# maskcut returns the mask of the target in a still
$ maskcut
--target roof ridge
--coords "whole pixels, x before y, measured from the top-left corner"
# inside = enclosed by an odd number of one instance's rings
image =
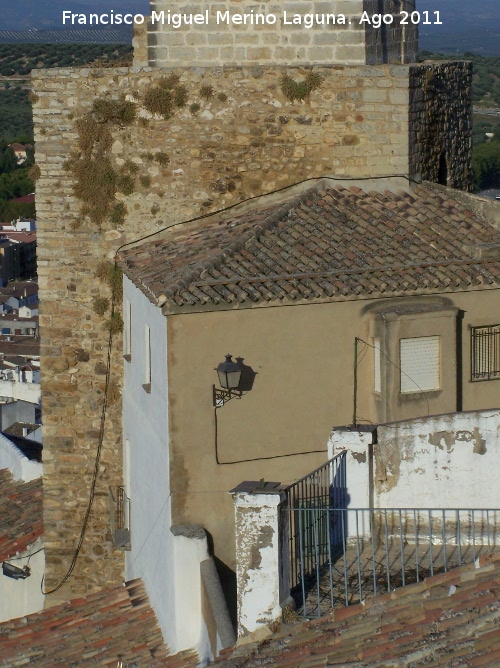
[[[257,239],[261,233],[262,234],[270,230],[294,208],[304,202],[307,195],[314,191],[317,195],[320,183],[296,195],[289,200],[283,203],[275,210],[270,212],[262,222],[252,225],[251,229],[246,231],[236,239],[220,249],[212,261],[202,267],[198,264],[183,276],[175,283],[170,288],[165,291],[166,296],[171,297],[183,289],[188,290],[191,284],[196,281],[201,279],[202,274],[208,274],[213,270],[218,268],[223,261],[242,249],[253,239]]]

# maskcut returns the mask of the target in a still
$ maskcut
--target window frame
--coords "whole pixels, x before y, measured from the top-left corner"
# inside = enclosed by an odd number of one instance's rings
[[[470,379],[472,383],[485,381],[500,380],[500,323],[489,325],[471,326],[470,347]],[[492,346],[488,353],[490,358],[487,363],[489,367],[497,366],[497,369],[492,371],[490,368],[485,372],[480,373],[475,371],[477,363],[476,358],[477,353],[475,347],[477,339],[479,339],[479,330],[497,330],[490,332],[495,338],[486,345]],[[497,351],[495,351],[495,343],[497,343]]]

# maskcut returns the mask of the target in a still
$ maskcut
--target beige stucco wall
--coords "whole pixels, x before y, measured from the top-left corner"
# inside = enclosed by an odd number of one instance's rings
[[[234,569],[234,527],[231,499],[227,492],[243,480],[264,480],[289,483],[327,460],[326,445],[333,425],[351,424],[353,412],[353,365],[355,336],[371,344],[377,315],[369,308],[380,304],[379,300],[359,300],[347,302],[274,307],[168,316],[169,400],[171,415],[171,464],[174,522],[201,523],[213,536],[216,556]],[[442,302],[447,310],[412,318],[403,317],[397,329],[392,332],[389,353],[397,365],[397,337],[441,335],[442,389],[419,398],[414,395],[402,396],[396,386],[399,381],[399,370],[388,363],[386,372],[392,375],[390,420],[396,420],[455,411],[457,406],[454,308],[465,311],[462,324],[463,392],[463,410],[500,406],[500,381],[469,383],[469,324],[492,324],[498,299],[497,290],[446,295],[425,298],[411,297],[397,301],[409,305]],[[240,400],[234,399],[217,411],[217,441],[219,461],[224,462],[258,458],[262,461],[217,465],[215,455],[215,422],[211,391],[217,379],[214,369],[227,352],[240,357],[257,372],[253,388]],[[380,420],[373,390],[373,350],[359,346],[357,420],[361,422]],[[297,456],[282,456],[312,450],[322,452]]]

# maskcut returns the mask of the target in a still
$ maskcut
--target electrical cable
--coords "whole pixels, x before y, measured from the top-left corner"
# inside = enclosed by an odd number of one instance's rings
[[[427,406],[427,416],[431,415],[430,414],[430,410],[429,401],[427,396],[428,392],[423,390],[418,384],[411,376],[401,369],[401,367],[394,362],[388,355],[383,352],[381,348],[377,348],[365,341],[359,337],[357,337],[359,341],[364,343],[371,348],[375,350],[376,349],[397,369],[411,381],[415,384],[415,385],[424,396]]]
[[[46,596],[59,590],[66,582],[73,572],[83,543],[88,523],[93,504],[99,469],[100,460],[104,437],[106,418],[106,413],[108,401],[113,335],[111,327],[109,331],[107,354],[106,367],[105,386],[103,396],[98,442],[94,464],[94,467],[88,502],[84,517],[78,542],[69,567],[66,573],[57,585],[51,589],[44,591],[44,575],[41,582],[41,593]],[[115,304],[116,298],[115,291],[112,289],[111,310],[111,320],[115,311]],[[115,271],[117,266],[115,261],[114,269]]]
[[[175,223],[169,226],[166,226],[152,233],[123,244],[116,250],[115,256],[125,247],[138,243],[155,236],[180,225],[196,222],[212,216],[227,212],[246,203],[256,200],[288,190],[309,182],[314,182],[326,180],[346,182],[353,181],[357,182],[399,178],[405,179],[410,183],[420,184],[422,182],[412,179],[408,174],[391,174],[385,175],[366,177],[335,177],[326,175],[319,177],[310,177],[301,181],[258,195],[253,196],[239,201],[226,207],[186,220]]]
[[[218,430],[217,407],[214,407],[215,434],[214,438],[215,448],[215,456],[217,465],[229,465],[274,459],[318,453],[325,453],[325,448],[318,450],[312,450],[303,452],[291,453],[270,456],[260,457],[230,461],[219,461],[218,444]]]

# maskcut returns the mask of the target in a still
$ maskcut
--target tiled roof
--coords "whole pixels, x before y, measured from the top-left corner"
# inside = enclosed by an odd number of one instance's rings
[[[475,564],[460,567],[384,595],[367,599],[365,603],[335,610],[329,615],[309,622],[284,625],[281,630],[260,644],[250,644],[234,650],[223,650],[223,656],[213,664],[219,668],[254,668],[258,666],[272,666],[278,668],[321,668],[329,666],[348,666],[378,668],[447,666],[456,668],[489,667],[500,666],[500,554],[482,558]]]
[[[328,300],[385,294],[390,295],[495,286],[500,283],[500,264],[493,259],[500,256],[500,231],[485,220],[473,204],[473,198],[457,191],[428,183],[412,186],[400,181],[364,181],[364,189],[350,184],[339,185],[331,179],[323,179],[288,199],[271,195],[203,219],[176,225],[120,252],[119,263],[125,274],[155,303],[167,302],[166,309],[178,310],[219,305],[232,308],[236,305],[248,306],[253,303]]]
[[[4,561],[17,554],[24,552],[43,534],[42,479],[38,478],[26,483],[22,481],[14,481],[8,469],[1,469],[0,474],[0,562]],[[0,658],[2,658],[2,653],[0,649]]]
[[[0,627],[0,666],[18,666],[30,664],[40,668],[94,666],[116,668],[121,660],[124,666],[142,666],[149,668],[195,668],[198,664],[198,656],[193,652],[187,652],[170,657],[141,580],[134,580],[123,585],[103,590],[88,596],[46,609],[41,612],[2,623]]]

